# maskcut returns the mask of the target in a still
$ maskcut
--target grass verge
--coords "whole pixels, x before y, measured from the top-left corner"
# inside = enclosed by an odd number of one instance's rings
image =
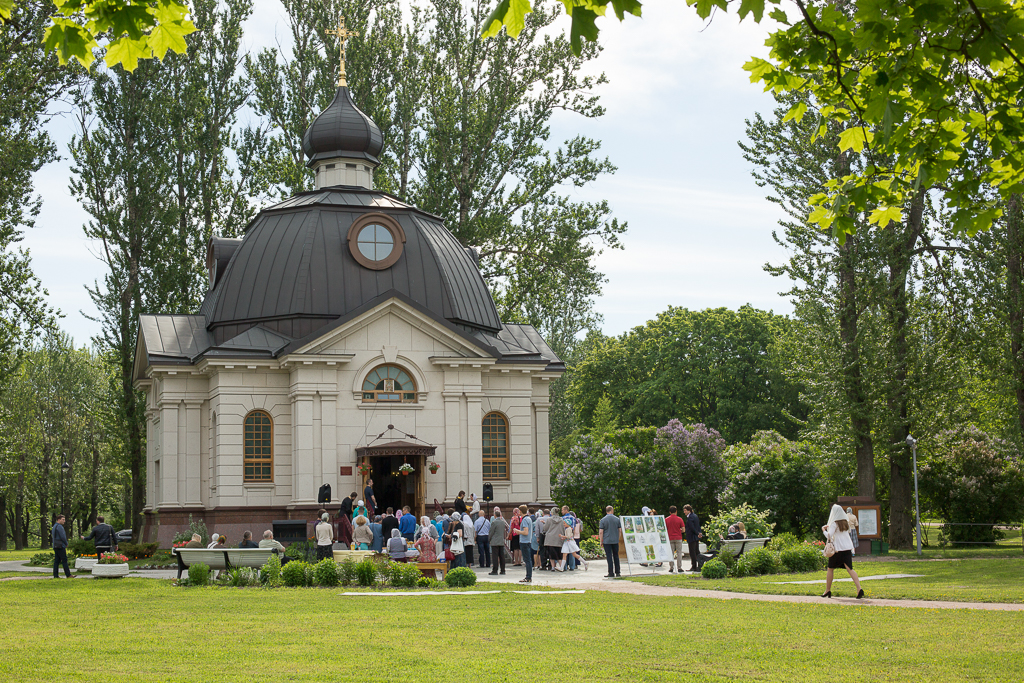
[[[857,679],[912,681],[1006,680],[1007,673],[1024,669],[1024,656],[1017,645],[1022,619],[1017,613],[778,604],[681,598],[661,598],[593,592],[583,595],[523,596],[510,594],[405,598],[339,597],[336,590],[178,589],[163,580],[128,579],[116,581],[0,582],[0,604],[17,605],[17,618],[0,622],[0,679],[24,681],[285,681],[432,681],[454,670],[459,678],[495,682],[533,680],[539,671],[558,671],[560,676],[587,681],[827,681],[856,662]],[[972,647],[950,647],[950,634],[971,633]],[[552,647],[538,647],[538,626]],[[836,636],[853,630],[857,637]]]
[[[863,586],[867,595],[874,598],[953,601],[970,602],[995,602],[1024,603],[1024,559],[996,559],[951,560],[928,562],[855,562],[854,568],[861,577],[886,574],[924,574],[921,578],[885,579],[866,581]],[[825,579],[826,573],[822,572],[800,574],[780,574],[754,577],[705,580],[698,576],[670,575],[634,578],[629,580],[651,585],[764,594],[793,595],[820,595],[824,590],[824,584],[779,584],[779,582]],[[838,583],[833,586],[833,594],[856,594],[852,583]],[[835,571],[835,578],[849,578],[844,570]]]

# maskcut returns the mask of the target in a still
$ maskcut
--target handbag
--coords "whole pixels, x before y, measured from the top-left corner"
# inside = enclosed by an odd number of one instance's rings
[[[454,561],[455,557],[455,554],[449,549],[448,549],[444,551],[444,557],[446,561],[450,562]]]
[[[457,535],[452,536],[452,541],[450,547],[451,552],[457,554],[462,554],[465,550],[464,542],[461,535]]]
[[[830,558],[836,554],[836,549],[833,541],[833,537],[830,535],[827,540],[827,542],[823,550],[823,553],[826,558]]]

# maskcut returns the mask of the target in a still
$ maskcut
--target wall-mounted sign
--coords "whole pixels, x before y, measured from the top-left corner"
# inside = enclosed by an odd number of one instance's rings
[[[351,476],[353,473],[353,466],[341,466],[340,469],[340,476]]]

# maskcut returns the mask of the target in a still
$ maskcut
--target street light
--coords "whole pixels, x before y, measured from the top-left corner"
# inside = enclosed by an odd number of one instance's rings
[[[921,528],[919,504],[918,485],[916,454],[916,440],[909,433],[905,441],[912,451],[914,472],[915,498],[916,534],[917,539],[916,546],[918,556],[922,556],[921,533]]]
[[[70,469],[70,465],[66,462],[66,453],[61,468],[61,507],[60,514],[66,514],[66,504],[64,478],[66,474]]]

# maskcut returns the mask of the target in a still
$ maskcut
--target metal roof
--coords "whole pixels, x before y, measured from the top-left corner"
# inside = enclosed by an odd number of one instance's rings
[[[231,336],[262,321],[302,318],[318,322],[309,324],[310,330],[348,313],[388,291],[398,291],[441,318],[474,328],[498,332],[503,328],[494,303],[474,260],[437,218],[423,213],[385,193],[339,187],[304,193],[264,210],[252,223],[200,308],[209,328],[220,339],[215,328],[231,325]],[[346,239],[351,223],[372,210],[388,214],[400,224],[406,237],[402,255],[392,267],[377,271],[363,267],[352,257]],[[289,331],[274,324],[277,330],[297,337],[306,334]]]
[[[302,142],[303,151],[309,159],[307,165],[311,167],[319,160],[341,157],[368,160],[374,164],[378,164],[378,157],[383,147],[383,138],[379,127],[356,106],[347,87],[342,86],[337,88],[336,94],[329,106],[314,120],[305,133]]]

